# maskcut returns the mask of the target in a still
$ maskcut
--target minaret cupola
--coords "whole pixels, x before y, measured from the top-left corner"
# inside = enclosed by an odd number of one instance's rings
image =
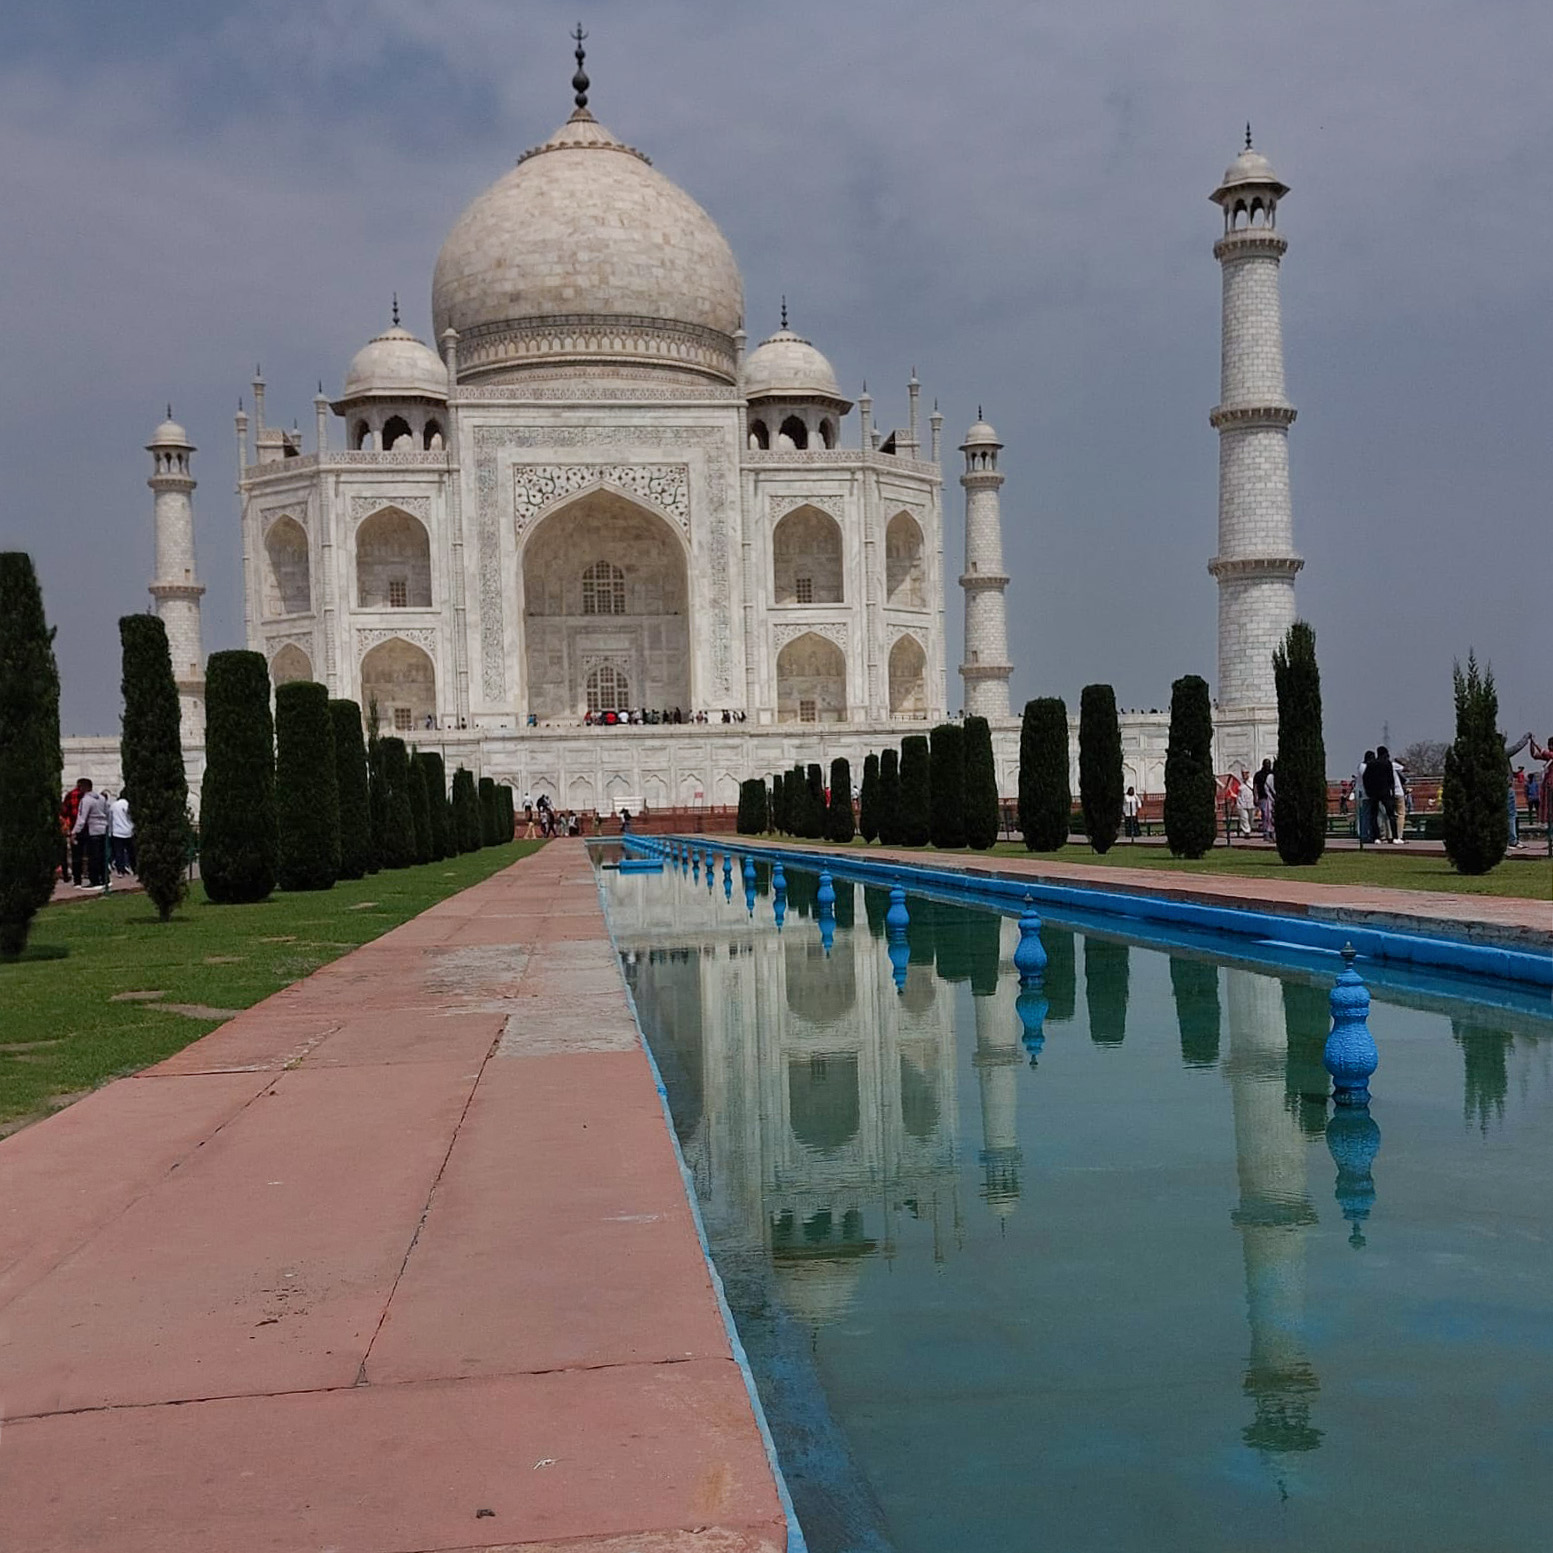
[[[837,447],[840,421],[850,410],[853,402],[842,396],[832,365],[811,342],[789,329],[786,302],[783,298],[780,329],[745,357],[739,380],[749,406],[749,447],[760,450],[802,451]]]
[[[442,449],[446,440],[448,380],[447,368],[435,352],[401,325],[397,296],[393,298],[392,325],[357,352],[348,367],[342,394],[330,407],[347,422],[347,445],[351,450],[386,452]]]

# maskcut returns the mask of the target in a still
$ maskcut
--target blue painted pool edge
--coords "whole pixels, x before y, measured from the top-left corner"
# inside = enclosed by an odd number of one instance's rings
[[[1361,957],[1394,961],[1477,976],[1553,988],[1553,951],[1541,954],[1447,936],[1416,934],[1313,917],[1199,903],[1134,892],[973,875],[951,868],[853,857],[843,852],[778,846],[740,841],[734,851],[813,870],[823,864],[860,882],[914,884],[976,904],[1003,906],[1022,901],[1028,893],[1037,903],[1114,915],[1120,919],[1180,925],[1232,935],[1276,940],[1303,948],[1335,952],[1350,942]],[[707,845],[705,837],[630,837],[634,843],[655,852],[657,843],[671,841]]]
[[[721,1279],[713,1259],[692,1176],[685,1161],[673,1123],[666,1088],[650,1043],[643,1032],[632,992],[621,965],[619,948],[609,917],[603,881],[595,875],[601,909],[624,995],[656,1088],[666,1133],[675,1157],[697,1238],[734,1360],[742,1376],[787,1523],[787,1553],[808,1553],[752,1370],[733,1318]]]

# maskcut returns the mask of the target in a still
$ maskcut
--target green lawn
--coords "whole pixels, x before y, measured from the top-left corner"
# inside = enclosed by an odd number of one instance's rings
[[[249,906],[211,906],[196,883],[186,904],[164,926],[142,893],[124,893],[50,905],[35,918],[28,950],[18,962],[0,965],[0,1133],[110,1079],[164,1059],[223,1022],[215,1011],[244,1009],[536,849],[537,842],[516,842],[432,864],[379,874],[316,893],[276,893],[269,901]],[[156,1002],[202,1006],[212,1017],[195,1017],[113,999],[115,994],[145,991],[163,994]]]
[[[1128,845],[1123,839],[1101,857],[1082,844],[1071,844],[1054,853],[1031,853],[1018,843],[1000,843],[989,853],[959,851],[940,853],[932,846],[919,849],[925,857],[1004,857],[1091,865],[1132,867],[1190,874],[1286,879],[1337,885],[1366,886],[1496,896],[1553,902],[1553,859],[1509,857],[1486,875],[1474,877],[1457,874],[1442,855],[1375,847],[1348,851],[1328,851],[1316,866],[1293,868],[1283,864],[1273,849],[1216,847],[1207,857],[1196,861],[1175,858],[1161,845]],[[852,846],[867,849],[859,838]],[[785,843],[792,838],[771,838]]]

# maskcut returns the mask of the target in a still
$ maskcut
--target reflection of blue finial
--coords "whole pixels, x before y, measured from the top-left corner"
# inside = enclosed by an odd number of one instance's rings
[[[885,916],[886,927],[892,933],[903,932],[909,924],[910,919],[906,904],[906,896],[903,886],[896,885],[891,887],[889,897],[890,903]]]
[[[787,883],[782,864],[779,860],[774,863],[771,878],[771,885],[774,892],[779,895],[785,895],[787,888]]]
[[[745,895],[745,903],[749,917],[753,918],[756,897],[753,882],[746,884]]]
[[[836,926],[833,913],[822,911],[819,921],[821,943],[827,959],[831,954],[835,937]]]
[[[756,880],[756,871],[754,861],[752,856],[746,854],[743,865],[743,877],[747,891],[753,892]]]
[[[715,881],[715,869],[713,861],[709,854],[706,861],[705,875],[707,887],[709,891],[714,887]]]
[[[1036,1066],[1038,1057],[1044,1046],[1043,1022],[1048,1010],[1048,1001],[1037,986],[1028,985],[1017,997],[1015,1006],[1021,1025],[1021,1037],[1032,1067]]]
[[[1027,987],[1039,983],[1049,960],[1040,939],[1041,921],[1034,909],[1033,897],[1027,893],[1024,899],[1024,910],[1018,921],[1020,940],[1014,954],[1014,963],[1022,985]]]
[[[785,892],[779,890],[774,892],[773,901],[773,908],[775,924],[778,932],[782,931],[787,910],[787,897]]]
[[[910,950],[903,931],[892,933],[887,952],[892,968],[892,976],[898,992],[903,993],[905,989],[910,958]]]
[[[1349,1242],[1356,1250],[1366,1244],[1361,1226],[1369,1217],[1376,1195],[1371,1169],[1381,1142],[1380,1130],[1366,1107],[1349,1105],[1335,1111],[1326,1124],[1325,1135],[1328,1148],[1337,1170],[1334,1194],[1346,1220],[1353,1224]]]
[[[1323,1056],[1324,1064],[1334,1083],[1334,1103],[1339,1106],[1366,1106],[1370,1099],[1368,1080],[1378,1066],[1378,1052],[1367,1023],[1370,995],[1353,968],[1355,952],[1350,942],[1342,950],[1344,966],[1329,996],[1332,1029],[1326,1041]]]
[[[822,910],[828,907],[834,908],[836,900],[836,894],[831,874],[823,869],[819,875],[819,881],[816,899],[817,904]]]

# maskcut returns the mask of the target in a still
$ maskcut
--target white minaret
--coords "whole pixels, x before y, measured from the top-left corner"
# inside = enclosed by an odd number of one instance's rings
[[[195,449],[183,427],[172,420],[170,405],[167,419],[157,427],[147,448],[155,464],[147,485],[153,490],[156,552],[155,580],[148,587],[166,629],[174,676],[180,693],[182,739],[186,748],[204,742],[204,663],[201,634],[200,600],[205,590],[197,580],[191,495],[196,485],[189,462]]]
[[[1005,590],[1009,580],[1003,566],[999,491],[1005,480],[997,465],[1001,444],[994,429],[979,417],[970,429],[960,449],[965,454],[965,471],[959,480],[966,492],[965,569],[959,580],[965,596],[964,616],[965,650],[960,671],[964,685],[964,712],[994,720],[1010,717],[1009,682],[1012,672],[1008,653]]]
[[[1294,578],[1304,562],[1293,550],[1287,431],[1297,415],[1285,392],[1279,288],[1280,261],[1288,244],[1276,228],[1277,206],[1286,189],[1266,159],[1252,149],[1249,124],[1245,146],[1211,197],[1224,211],[1224,232],[1213,249],[1222,269],[1222,354],[1220,402],[1209,417],[1220,438],[1218,553],[1208,566],[1219,587],[1217,704],[1221,712],[1248,714],[1264,719],[1277,713],[1271,656],[1295,618]]]

